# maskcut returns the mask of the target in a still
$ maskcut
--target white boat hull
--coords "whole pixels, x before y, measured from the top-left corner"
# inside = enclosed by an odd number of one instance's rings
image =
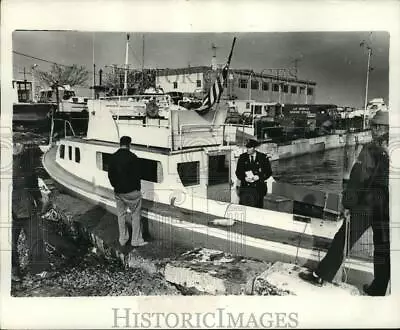
[[[142,215],[147,222],[150,235],[155,238],[161,238],[190,244],[194,247],[204,247],[222,250],[233,254],[270,261],[281,261],[293,263],[303,266],[313,267],[321,260],[340,224],[314,219],[309,223],[293,220],[293,215],[289,214],[243,206],[235,204],[200,198],[193,195],[177,196],[175,206],[170,205],[173,195],[177,192],[173,189],[157,189],[153,186],[153,190],[147,190],[143,192],[144,198]],[[116,215],[116,206],[112,190],[108,187],[91,182],[71,173],[55,161],[57,150],[54,146],[43,156],[43,166],[53,179],[70,192],[94,204],[99,205]],[[373,266],[370,261],[351,258],[347,258],[345,265],[347,272],[347,278],[348,282],[359,287],[373,279]],[[226,218],[235,220],[235,225],[227,227],[216,226],[209,223],[216,218]]]

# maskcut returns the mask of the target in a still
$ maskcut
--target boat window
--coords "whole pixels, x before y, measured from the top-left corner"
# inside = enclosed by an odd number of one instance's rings
[[[291,86],[291,93],[293,94],[297,94],[297,86]]]
[[[273,84],[273,91],[275,92],[279,92],[279,84],[275,84],[277,83]]]
[[[178,82],[173,82],[173,88],[176,89],[178,88]]]
[[[197,80],[196,83],[196,87],[202,87],[201,84],[201,80]]]
[[[104,171],[108,171],[108,167],[110,159],[110,158],[112,154],[99,152],[96,152],[96,164],[97,168]]]
[[[68,146],[68,150],[69,160],[72,160],[72,146]]]
[[[160,183],[163,179],[162,166],[161,162],[149,159],[139,158],[140,164],[140,170],[142,171],[142,175],[141,179],[146,181]],[[110,158],[113,155],[108,153],[96,152],[96,164],[97,168],[104,171],[108,171],[109,164]]]
[[[61,146],[60,144],[59,150],[59,154],[60,158],[64,159],[65,155],[65,146],[63,143]]]
[[[142,180],[145,180],[151,182],[157,182],[157,183],[161,182],[163,178],[162,175],[162,167],[161,162],[153,160],[141,158],[139,158],[141,165],[140,167],[142,171]]]
[[[80,149],[76,147],[75,150],[75,162],[80,163]]]
[[[228,182],[230,181],[229,174],[229,159],[226,155],[222,154],[224,155],[210,155],[209,158],[208,179],[208,183],[210,186]]]
[[[313,88],[307,88],[307,95],[313,95]]]
[[[262,85],[262,90],[266,91],[269,90],[269,86],[268,82],[263,82]]]
[[[199,172],[200,166],[200,162],[198,161],[193,162],[177,163],[177,168],[179,176],[183,185],[186,186],[196,185],[200,183]]]

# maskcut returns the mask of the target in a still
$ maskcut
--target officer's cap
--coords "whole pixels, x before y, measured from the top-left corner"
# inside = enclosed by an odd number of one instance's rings
[[[250,139],[250,141],[249,139],[246,145],[246,148],[251,148],[259,146],[259,142],[258,141],[254,139]]]

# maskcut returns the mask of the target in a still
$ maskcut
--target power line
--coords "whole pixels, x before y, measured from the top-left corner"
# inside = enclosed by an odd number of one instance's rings
[[[52,64],[55,64],[59,66],[68,67],[73,67],[73,65],[67,65],[59,63],[52,61],[47,60],[42,58],[37,57],[22,53],[15,51],[11,51],[14,53],[18,55],[34,59],[44,62]],[[93,71],[88,70],[87,69],[88,73],[93,73]]]
[[[12,52],[18,55],[34,59],[44,62],[58,65],[66,67],[72,67],[70,66],[55,62],[44,59],[29,55],[15,51]]]

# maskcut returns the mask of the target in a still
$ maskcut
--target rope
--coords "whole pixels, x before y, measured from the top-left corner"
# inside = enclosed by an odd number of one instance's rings
[[[347,270],[346,272],[345,262],[350,253],[350,248],[349,244],[350,236],[350,215],[348,215],[344,217],[345,225],[345,237],[343,253],[343,260],[341,265],[343,268],[343,278],[344,276],[343,282],[347,283],[348,277]]]

